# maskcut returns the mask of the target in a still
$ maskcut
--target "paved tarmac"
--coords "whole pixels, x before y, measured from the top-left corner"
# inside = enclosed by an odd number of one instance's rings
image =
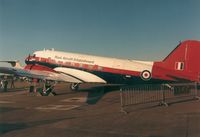
[[[97,88],[92,88],[90,85],[82,86],[81,91],[75,92],[68,90],[68,85],[59,84],[55,89],[58,95],[56,96],[38,96],[35,94],[30,94],[27,89],[23,89],[21,88],[16,91],[15,89],[9,90],[5,92],[0,91],[0,136],[3,137],[59,137],[200,137],[200,101],[196,100],[186,101],[174,103],[167,107],[163,107],[155,105],[145,106],[140,107],[132,106],[126,109],[130,112],[126,115],[120,111],[120,102],[119,91],[108,92],[111,90],[117,90],[112,88],[106,88],[106,93],[105,94],[101,87]]]

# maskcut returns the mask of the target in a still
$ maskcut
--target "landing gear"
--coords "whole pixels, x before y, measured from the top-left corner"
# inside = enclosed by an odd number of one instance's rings
[[[72,83],[71,85],[70,83],[70,88],[72,91],[76,91],[79,90],[80,83]]]
[[[57,83],[53,81],[46,80],[42,81],[43,85],[43,87],[37,87],[37,85],[38,81],[36,79],[33,83],[33,84],[30,85],[30,88],[29,92],[32,93],[37,93],[37,95],[44,96],[54,95],[53,96],[57,95],[53,90],[55,86]]]
[[[56,84],[55,82],[50,81],[46,81],[43,86],[43,87],[42,91],[37,91],[40,92],[41,95],[44,96],[49,96],[47,95],[52,94],[54,97],[56,94],[53,90]]]

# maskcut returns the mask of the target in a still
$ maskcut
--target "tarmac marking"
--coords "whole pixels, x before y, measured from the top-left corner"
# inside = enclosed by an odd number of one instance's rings
[[[68,98],[60,101],[63,102],[70,102],[71,103],[72,102],[83,103],[87,101],[87,98],[85,97],[76,97],[72,98]]]
[[[1,104],[7,104],[14,103],[16,102],[6,101],[1,100],[0,103]]]
[[[80,105],[46,105],[48,106],[43,106],[37,107],[34,109],[41,110],[70,110],[80,107]]]

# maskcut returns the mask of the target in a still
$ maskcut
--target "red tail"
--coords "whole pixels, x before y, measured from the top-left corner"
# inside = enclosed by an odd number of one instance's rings
[[[168,77],[165,75],[159,73],[165,73],[163,74],[170,73],[177,76],[181,75],[184,76],[188,76],[188,78],[191,80],[191,77],[190,78],[189,77],[190,76],[194,77],[192,79],[196,81],[200,75],[200,41],[190,40],[186,40],[188,41],[181,42],[165,59],[161,62],[155,62],[155,67],[154,74],[158,75],[162,75],[162,77]],[[162,68],[169,70],[167,72],[161,69]],[[156,72],[156,71],[160,71],[161,72]]]
[[[182,42],[164,59],[163,61],[167,68],[172,69],[179,71],[199,72],[200,72],[200,41],[189,40],[187,41]]]

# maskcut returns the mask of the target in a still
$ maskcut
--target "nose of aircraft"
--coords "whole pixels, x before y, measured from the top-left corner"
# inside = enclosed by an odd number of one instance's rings
[[[24,60],[29,61],[31,57],[30,54],[26,57],[26,59]]]
[[[30,54],[25,58],[25,63],[27,64],[34,63],[35,59],[35,58],[34,54],[32,57]]]

